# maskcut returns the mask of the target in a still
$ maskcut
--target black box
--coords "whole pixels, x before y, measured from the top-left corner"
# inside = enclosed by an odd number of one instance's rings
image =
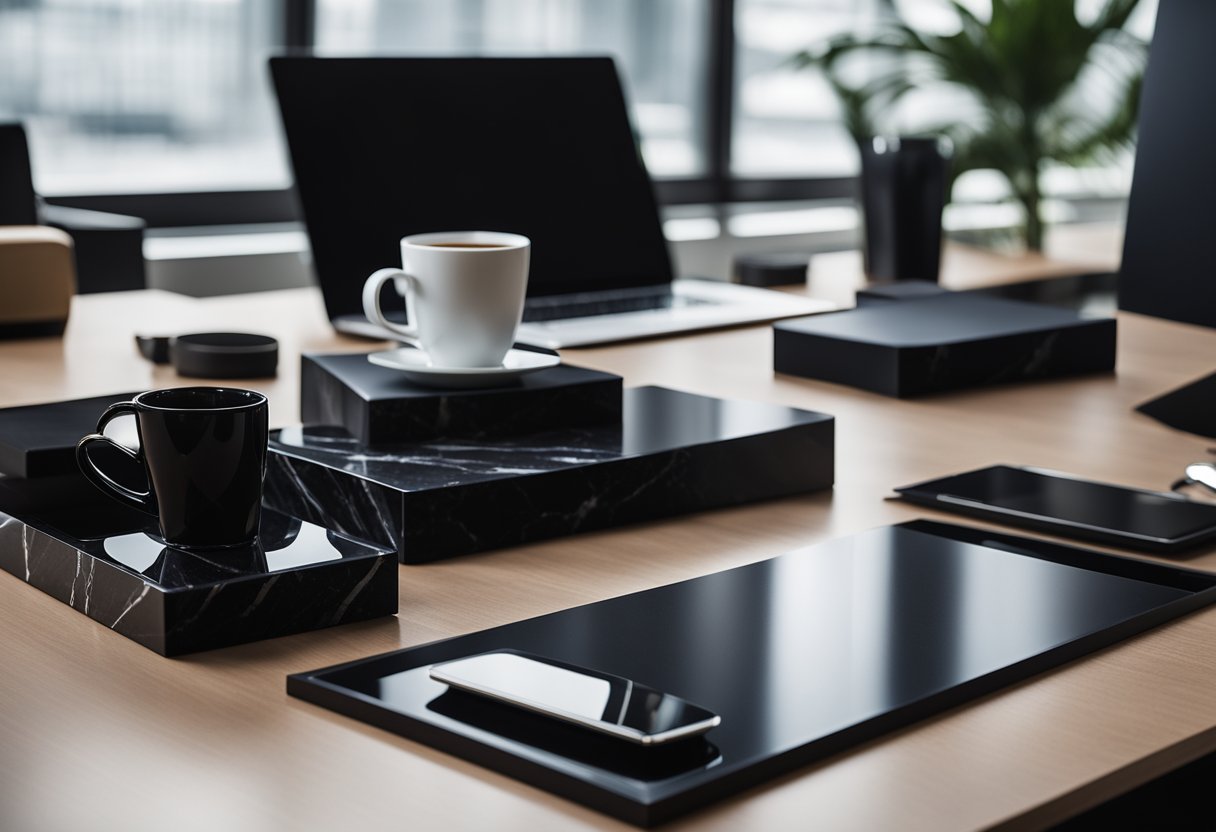
[[[297,633],[394,614],[398,605],[397,560],[389,550],[274,511],[263,510],[258,545],[192,552],[167,547],[154,536],[155,519],[105,497],[78,475],[27,480],[0,476],[0,569],[68,605],[111,630],[167,657]]]
[[[99,418],[110,404],[131,400],[140,390],[103,396],[0,409],[0,473],[14,477],[29,478],[76,474],[78,470],[75,453],[76,444],[83,436],[94,432]],[[138,441],[132,425],[123,429],[121,419],[111,430],[125,444]]]
[[[413,384],[397,371],[369,363],[365,354],[303,355],[301,370],[301,417],[304,424],[340,426],[364,444],[372,445],[446,437],[489,438],[547,429],[620,422],[622,382],[619,376],[587,369],[561,365],[524,376],[514,385],[482,389],[442,390]]]
[[[416,563],[690,512],[830,488],[834,477],[834,417],[767,403],[728,401],[655,387],[624,390],[624,419],[620,424],[562,428],[491,440],[443,439],[369,448],[339,429],[290,428],[272,432],[266,487],[267,505],[359,538],[391,545],[405,563]]]
[[[1110,371],[1116,366],[1116,321],[1112,318],[1087,318],[1069,310],[1018,301],[967,294],[948,294],[923,299],[873,304],[851,310],[774,323],[773,366],[775,371],[853,386],[891,396],[908,397],[997,383]]]

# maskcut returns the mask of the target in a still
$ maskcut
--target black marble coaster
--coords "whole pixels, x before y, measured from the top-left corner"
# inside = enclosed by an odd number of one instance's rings
[[[390,615],[397,611],[397,565],[390,551],[273,511],[263,511],[260,546],[193,553],[166,547],[149,535],[146,516],[113,502],[61,501],[39,507],[46,493],[22,501],[13,495],[24,490],[19,482],[7,479],[0,495],[0,568],[126,637],[162,655],[173,656]],[[65,478],[63,492],[80,497],[79,478]]]
[[[1088,318],[1068,309],[965,293],[946,293],[925,298],[868,303],[852,310],[774,323],[773,368],[778,372],[843,384],[897,397],[909,397],[991,384],[1109,371],[1115,367],[1116,321],[1112,318]]]
[[[75,454],[76,443],[82,436],[94,432],[99,418],[109,404],[132,399],[141,390],[82,399],[0,409],[0,474],[28,478],[75,473],[77,469]],[[117,428],[125,420],[114,423]]]
[[[494,441],[444,440],[370,448],[338,429],[285,429],[272,434],[266,490],[268,505],[358,537],[392,544],[404,563],[417,563],[666,516],[829,488],[834,482],[834,417],[771,404],[721,400],[651,386],[624,390],[622,424],[543,431]]]
[[[364,444],[380,444],[447,437],[490,438],[554,428],[619,422],[621,412],[621,377],[606,373],[562,365],[523,376],[514,384],[483,389],[445,390],[415,385],[399,372],[369,363],[365,354],[303,355],[301,369],[301,420],[306,424],[340,426]]]
[[[1022,680],[1216,601],[1216,575],[959,526],[919,521],[869,531],[730,570],[335,667],[287,677],[288,693],[465,759],[635,824],[658,824]],[[647,748],[449,688],[428,676],[431,664],[506,648],[625,678],[696,703],[721,716],[721,724],[700,737]],[[603,715],[611,721],[624,705]]]

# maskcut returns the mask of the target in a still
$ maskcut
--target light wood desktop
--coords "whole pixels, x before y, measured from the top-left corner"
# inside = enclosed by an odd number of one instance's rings
[[[169,660],[154,654],[6,574],[0,574],[0,828],[13,830],[118,829],[330,830],[628,828],[613,820],[487,770],[285,696],[285,675],[493,626],[774,556],[808,543],[934,513],[885,500],[893,486],[994,463],[1031,464],[1140,487],[1165,488],[1211,444],[1132,412],[1135,404],[1213,370],[1216,331],[1121,314],[1117,375],[1001,387],[908,401],[771,373],[770,329],[763,326],[565,353],[569,362],[623,374],[628,385],[659,384],[710,395],[768,401],[833,413],[837,418],[837,471],[834,491],[600,532],[401,570],[398,617]],[[1212,608],[721,803],[668,826],[672,829],[914,829],[1041,828],[1216,749],[1216,610]],[[281,340],[280,376],[274,381],[247,383],[270,394],[274,424],[296,422],[300,351],[368,350],[368,344],[334,335],[316,291],[294,290],[200,300],[151,291],[76,298],[66,338],[0,343],[0,402],[9,405],[182,384],[171,368],[150,366],[136,355],[131,335],[221,328],[270,333]],[[1055,263],[1000,258],[951,249],[944,282],[959,285],[1061,270]],[[856,254],[817,258],[813,274],[843,287],[857,278]],[[1182,561],[1193,568],[1216,569],[1216,547]]]

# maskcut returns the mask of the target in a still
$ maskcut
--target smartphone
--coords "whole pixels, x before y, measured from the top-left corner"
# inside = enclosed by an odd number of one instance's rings
[[[658,745],[703,734],[721,723],[720,715],[675,696],[658,691],[628,679],[513,650],[499,650],[433,665],[428,672],[431,678],[451,687],[641,745]]]
[[[1174,493],[1149,491],[1090,481],[1048,470],[1000,465],[895,489],[909,502],[1065,536],[1149,552],[1173,553],[1216,539],[1216,504],[1194,502]]]

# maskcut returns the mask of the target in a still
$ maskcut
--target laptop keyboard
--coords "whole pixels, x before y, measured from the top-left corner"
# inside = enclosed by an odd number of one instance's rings
[[[525,306],[522,321],[531,323],[677,308],[708,304],[712,301],[677,296],[668,289],[625,290],[610,293],[580,294],[562,297],[549,297],[529,299]]]

